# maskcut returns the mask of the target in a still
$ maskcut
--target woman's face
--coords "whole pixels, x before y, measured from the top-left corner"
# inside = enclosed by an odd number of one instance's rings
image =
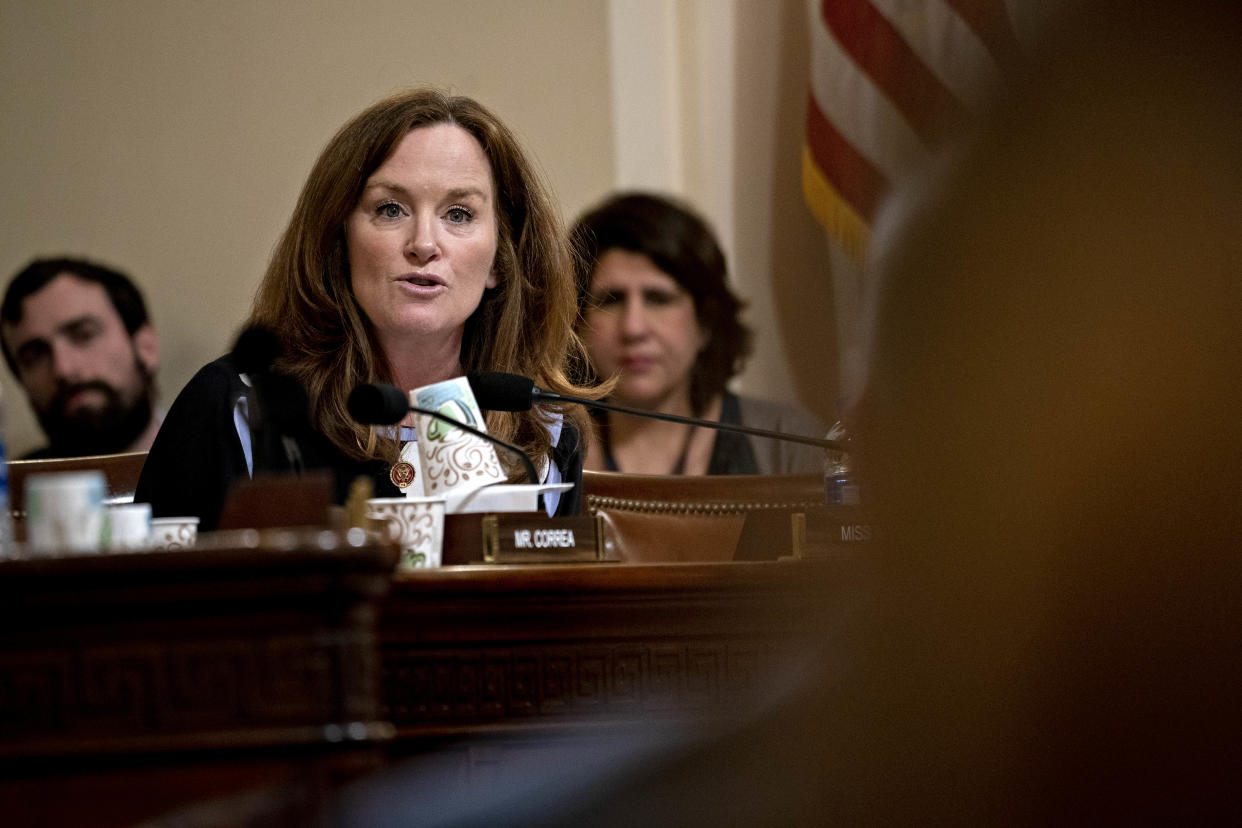
[[[461,127],[450,124],[439,124],[412,129],[367,180],[358,202],[346,222],[347,252],[353,293],[391,360],[416,348],[436,348],[435,354],[459,348],[465,321],[479,305],[484,289],[498,283],[492,269],[497,247],[496,201],[490,165],[478,141]]]
[[[708,340],[697,319],[692,296],[645,255],[612,248],[599,257],[591,282],[588,308],[582,333],[597,372],[603,377],[618,375],[614,399],[625,404],[650,410],[672,406],[688,408],[691,377],[696,358]]]

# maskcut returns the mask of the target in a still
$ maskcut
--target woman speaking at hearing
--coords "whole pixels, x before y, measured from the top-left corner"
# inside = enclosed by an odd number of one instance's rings
[[[571,257],[555,209],[512,133],[490,112],[472,99],[417,89],[383,100],[359,114],[336,134],[318,158],[258,290],[249,322],[274,332],[283,349],[275,368],[297,380],[307,393],[310,431],[300,448],[307,467],[330,468],[336,476],[336,499],[342,500],[356,475],[373,477],[376,495],[397,495],[387,472],[402,450],[398,433],[356,424],[347,412],[347,396],[359,384],[380,382],[410,389],[480,370],[505,371],[530,377],[541,387],[573,395],[597,396],[567,379],[567,365],[582,352],[575,333],[576,295]],[[207,365],[188,384],[171,408],[145,466],[135,498],[152,502],[154,515],[198,514],[202,531],[215,528],[229,483],[254,471],[247,420],[247,382],[231,354]],[[580,408],[488,414],[488,432],[522,447],[546,480],[580,480],[582,436],[591,426]],[[560,497],[557,514],[576,513],[581,495],[576,488]],[[515,463],[510,478],[522,475]]]

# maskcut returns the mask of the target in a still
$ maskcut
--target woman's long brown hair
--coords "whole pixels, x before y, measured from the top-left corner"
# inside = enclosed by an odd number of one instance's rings
[[[491,112],[471,99],[421,88],[389,97],[360,113],[332,138],[314,165],[257,292],[249,322],[274,330],[286,350],[280,367],[302,382],[310,399],[312,424],[350,458],[395,460],[398,444],[353,421],[346,409],[348,395],[358,384],[394,381],[394,373],[367,318],[352,292],[343,227],[367,180],[411,129],[442,123],[456,124],[477,138],[489,160],[495,182],[498,235],[494,269],[499,285],[487,291],[465,325],[461,361],[464,371],[506,371],[531,377],[538,386],[561,393],[596,398],[600,391],[575,384],[569,377],[572,366],[585,363],[583,348],[574,331],[577,303],[572,256],[561,222],[537,174],[511,132]],[[550,450],[550,436],[538,411],[516,413],[491,412],[487,416],[488,433],[515,443],[535,458]],[[586,440],[591,433],[590,419],[579,406],[568,406],[561,412]]]

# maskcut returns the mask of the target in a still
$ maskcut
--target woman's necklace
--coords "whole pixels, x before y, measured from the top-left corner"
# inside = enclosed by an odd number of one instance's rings
[[[673,475],[683,475],[686,461],[694,433],[696,427],[688,425],[685,438],[677,461],[671,473]]]
[[[607,418],[600,422],[599,434],[604,463],[606,470],[623,472],[616,460],[612,450],[610,433]],[[685,466],[693,436],[696,430],[694,426],[687,425],[680,453],[669,475],[684,475]]]

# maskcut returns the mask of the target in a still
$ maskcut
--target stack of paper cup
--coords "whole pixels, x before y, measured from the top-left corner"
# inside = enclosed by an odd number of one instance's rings
[[[107,509],[105,515],[103,548],[112,551],[125,551],[149,549],[152,541],[151,524],[152,509],[149,503],[128,503],[111,505]]]

